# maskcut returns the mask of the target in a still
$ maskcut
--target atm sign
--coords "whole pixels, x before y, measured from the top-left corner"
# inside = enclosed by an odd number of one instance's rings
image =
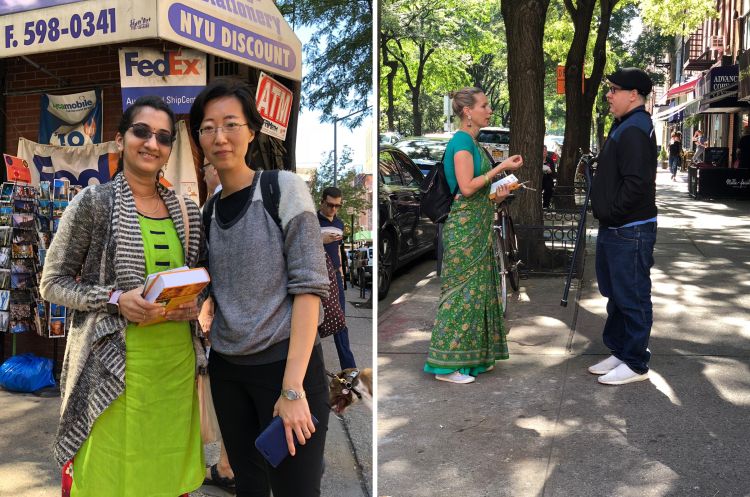
[[[284,141],[290,117],[293,100],[293,92],[283,85],[266,74],[262,72],[258,84],[256,99],[257,108],[264,121],[262,132],[280,139]]]

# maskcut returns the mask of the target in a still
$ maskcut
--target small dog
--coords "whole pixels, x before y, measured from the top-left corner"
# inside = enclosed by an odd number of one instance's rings
[[[331,408],[335,413],[340,415],[351,405],[359,400],[363,400],[368,407],[372,410],[372,368],[359,369],[353,368],[348,368],[335,375],[329,372],[327,373],[331,378],[329,386],[329,403]]]

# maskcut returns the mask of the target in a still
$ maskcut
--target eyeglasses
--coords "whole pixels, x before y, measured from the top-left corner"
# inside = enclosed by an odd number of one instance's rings
[[[249,125],[246,123],[243,124],[230,122],[222,126],[217,127],[209,126],[204,127],[199,129],[199,134],[201,137],[206,136],[214,136],[219,130],[223,130],[224,134],[231,134],[235,133],[239,131],[241,127]]]
[[[618,91],[632,91],[627,89],[610,86],[608,89],[607,93],[615,95],[614,94]]]
[[[165,146],[171,146],[176,138],[171,134],[163,131],[153,132],[149,126],[144,123],[135,123],[130,126],[135,137],[146,141],[150,140],[152,136],[155,136],[158,144]]]
[[[337,209],[341,208],[343,204],[341,203],[339,203],[337,204],[326,201],[325,203],[329,208],[333,209]]]

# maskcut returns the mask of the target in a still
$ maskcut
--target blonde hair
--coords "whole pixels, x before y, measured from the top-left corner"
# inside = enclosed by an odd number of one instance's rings
[[[455,116],[463,119],[464,115],[463,107],[472,107],[476,102],[476,95],[484,92],[480,88],[474,87],[466,87],[451,93],[452,103],[452,108]]]

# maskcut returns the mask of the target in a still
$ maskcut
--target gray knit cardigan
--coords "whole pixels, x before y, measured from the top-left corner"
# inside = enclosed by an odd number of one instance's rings
[[[125,389],[125,329],[128,323],[123,317],[106,313],[106,304],[113,289],[128,291],[143,284],[145,271],[144,249],[133,195],[121,172],[109,183],[87,187],[74,197],[64,213],[57,232],[47,253],[40,285],[41,296],[50,302],[66,306],[72,312],[61,376],[62,405],[60,421],[53,450],[57,463],[62,465],[75,455],[89,435],[96,419]],[[185,256],[185,265],[196,266],[203,241],[200,211],[189,199],[186,203],[190,228],[188,252]],[[185,232],[179,201],[173,192],[160,186],[159,190],[184,248]],[[197,367],[205,370],[206,358],[193,321]]]

